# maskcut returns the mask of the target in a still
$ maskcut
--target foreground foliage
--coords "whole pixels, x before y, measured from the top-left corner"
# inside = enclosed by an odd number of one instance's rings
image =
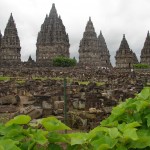
[[[39,120],[35,123],[31,123],[31,117],[23,115],[18,116],[4,124],[0,124],[0,150],[61,150],[65,149],[70,150],[135,150],[140,150],[138,149],[149,150],[150,148],[150,88],[144,88],[145,89],[133,99],[128,99],[116,107],[114,107],[111,114],[108,118],[101,122],[101,124],[92,130],[88,133],[75,133],[65,134],[57,131],[64,130],[71,130],[70,128],[58,120],[54,117],[43,118]]]

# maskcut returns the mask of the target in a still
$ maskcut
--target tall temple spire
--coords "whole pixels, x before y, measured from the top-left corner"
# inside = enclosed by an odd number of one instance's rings
[[[70,47],[68,35],[66,32],[65,27],[63,24],[61,17],[58,17],[57,11],[55,7],[55,4],[52,4],[52,8],[51,8],[49,16],[46,15],[44,22],[41,26],[41,30],[38,34],[36,46],[37,46],[36,55],[36,60],[38,63],[47,64],[51,64],[53,58],[57,56],[64,56],[69,57],[69,47]]]
[[[2,38],[1,29],[0,32],[0,50],[1,48]]]
[[[95,30],[93,24],[92,20],[91,22],[91,17],[89,17],[89,21],[87,23],[85,31],[88,32],[93,32],[94,34]]]
[[[13,16],[11,12],[10,17],[7,24],[5,29],[3,38],[2,39],[2,43],[1,50],[2,48],[1,58],[2,56],[1,60],[2,62],[13,63],[19,63],[21,62],[21,58],[20,49],[21,51],[19,36],[18,38],[18,34],[15,22],[13,18]]]
[[[115,58],[116,60],[116,68],[132,68],[133,66],[133,64],[137,64],[138,62],[136,55],[129,47],[128,43],[125,37],[125,34],[123,34],[123,38],[120,45],[119,50],[117,50]]]
[[[130,49],[127,41],[125,37],[125,34],[123,34],[123,38],[121,42],[119,50],[120,49]]]
[[[58,16],[57,11],[55,7],[55,4],[53,2],[52,7],[52,8],[49,15],[50,18],[57,18]]]
[[[100,54],[101,62],[101,66],[104,67],[111,67],[112,66],[110,60],[110,56],[109,51],[106,44],[105,40],[101,31],[100,32],[100,33],[98,37],[98,47]]]
[[[146,39],[144,43],[143,49],[141,51],[141,63],[147,64],[150,65],[150,36],[149,31],[148,31]]]
[[[85,31],[83,34],[83,37],[81,41],[80,40],[79,51],[79,65],[82,66],[96,67],[100,67],[100,54],[98,50],[98,41],[97,37],[93,24],[91,20],[91,18],[89,18],[89,19],[86,26]]]

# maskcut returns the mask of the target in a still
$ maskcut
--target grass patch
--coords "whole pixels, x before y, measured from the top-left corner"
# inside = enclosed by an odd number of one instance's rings
[[[55,77],[51,78],[51,80],[55,80],[59,81],[65,79],[63,78],[58,77]]]
[[[80,84],[78,85],[87,85],[91,82],[87,81],[76,81]]]
[[[0,76],[0,81],[3,81],[10,80],[10,77]]]
[[[96,82],[97,87],[98,86],[101,86],[105,84],[104,82]]]
[[[24,84],[25,82],[25,80],[17,80],[16,83],[20,84]]]

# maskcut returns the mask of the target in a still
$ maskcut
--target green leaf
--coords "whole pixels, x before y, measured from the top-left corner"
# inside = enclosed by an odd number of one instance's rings
[[[47,131],[52,131],[67,130],[71,130],[71,129],[60,121],[54,117],[49,117],[47,118],[43,118],[41,122],[41,123]]]
[[[94,148],[94,150],[103,150],[112,149],[116,144],[118,140],[116,139],[114,139],[108,136],[103,136],[98,139],[91,142],[91,143]]]
[[[124,145],[118,144],[116,150],[128,150]]]
[[[143,149],[149,146],[150,148],[150,131],[146,129],[142,129],[142,130],[137,131],[137,133],[139,137],[140,138],[136,141],[131,141],[129,148],[136,148]]]
[[[0,140],[0,150],[22,150],[20,148],[15,145],[19,143],[10,139],[2,139],[4,140]]]
[[[133,128],[126,128],[128,129],[124,130],[123,135],[125,139],[127,139],[138,140],[138,136],[136,132],[137,129]]]
[[[18,125],[28,124],[30,122],[31,118],[30,116],[26,115],[20,115],[15,117],[13,118],[15,119],[12,119],[5,124],[7,126],[9,126],[13,124],[20,124]]]
[[[48,146],[47,150],[64,150],[59,146],[61,145],[50,143]]]
[[[111,128],[110,127],[109,132],[110,137],[114,139],[121,136],[121,135],[117,128]]]
[[[71,145],[82,144],[84,144],[88,142],[87,140],[88,138],[88,133],[71,133],[73,134],[68,134],[69,138],[70,136],[71,141]]]
[[[146,115],[145,117],[147,120],[147,126],[150,127],[150,114]]]
[[[145,87],[138,95],[138,97],[142,99],[147,100],[150,98],[150,88],[149,87]]]
[[[142,100],[138,100],[135,102],[134,103],[136,106],[136,108],[138,112],[144,109],[148,106],[149,106],[149,103],[146,101]]]
[[[36,131],[32,132],[33,137],[32,135],[32,140],[33,140],[38,144],[43,145],[47,143],[48,141],[46,137],[48,133],[49,132],[45,131],[38,129],[39,130],[34,130]]]
[[[60,142],[66,143],[70,143],[70,139],[68,135],[66,134],[60,134],[56,132],[51,132],[47,135],[49,136],[47,137],[49,142],[51,143]]]

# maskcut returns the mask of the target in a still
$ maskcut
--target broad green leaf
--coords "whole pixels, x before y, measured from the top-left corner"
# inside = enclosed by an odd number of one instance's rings
[[[142,99],[147,100],[150,98],[150,88],[149,87],[145,87],[138,95],[138,97]]]
[[[47,150],[64,150],[59,146],[61,145],[50,143],[48,146]]]
[[[49,142],[51,143],[60,142],[66,143],[70,143],[70,139],[68,135],[66,134],[60,134],[56,132],[51,132],[47,135],[49,136],[47,137]]]
[[[100,137],[100,138],[96,140],[91,142],[91,143],[94,148],[94,150],[105,150],[112,149],[116,144],[118,140],[116,139],[114,139],[108,136],[104,136]]]
[[[147,147],[148,145],[150,148],[150,136],[142,136],[144,137],[140,137],[137,141],[131,141],[130,148],[138,148],[142,149]]]
[[[3,139],[5,140],[0,140],[0,150],[22,150],[20,148],[15,145],[19,143],[10,139]]]
[[[126,128],[133,128],[141,126],[138,122],[134,122],[126,124]]]
[[[146,101],[142,100],[138,100],[135,102],[134,103],[136,106],[136,108],[138,112],[144,109],[149,106],[149,103]]]
[[[97,127],[90,131],[90,133],[100,132],[104,132],[108,133],[109,132],[109,128],[105,127],[97,126]]]
[[[114,115],[117,117],[123,114],[125,111],[124,106],[123,108],[121,104],[119,105],[118,106],[113,108],[112,113]]]
[[[116,150],[128,150],[124,145],[118,144]]]
[[[88,133],[71,133],[73,134],[68,134],[69,138],[70,136],[71,141],[71,145],[82,144],[89,142],[87,141],[88,137]]]
[[[13,125],[7,127],[5,126],[2,127],[4,128],[0,128],[0,133],[1,135],[5,135],[9,133],[11,130],[15,129],[20,131],[21,129],[22,131],[22,127],[16,124],[13,124]]]
[[[28,124],[30,122],[31,118],[30,116],[26,115],[21,115],[17,116],[10,120],[4,125],[9,126],[13,124],[20,124],[18,125]]]
[[[41,123],[47,131],[52,131],[67,130],[72,130],[70,128],[60,121],[54,117],[49,117],[47,118],[43,118],[41,122]]]
[[[147,120],[147,126],[150,127],[150,114],[146,115],[145,117]]]
[[[109,128],[109,136],[114,139],[120,136],[121,136],[121,135],[117,128]]]
[[[125,139],[138,140],[139,139],[137,134],[136,131],[138,129],[132,128],[126,128],[128,129],[124,130],[123,135]]]
[[[43,145],[47,143],[48,141],[46,137],[48,133],[49,132],[45,131],[38,129],[39,130],[35,130],[35,132],[32,132],[32,136],[33,134],[32,139],[33,140],[37,143],[41,145]]]

